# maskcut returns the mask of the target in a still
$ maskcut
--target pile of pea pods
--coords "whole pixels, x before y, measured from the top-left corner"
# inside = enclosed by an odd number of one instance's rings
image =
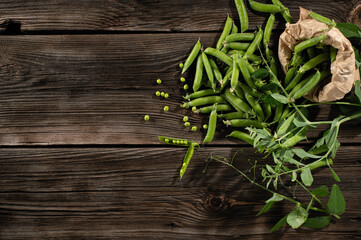
[[[248,127],[259,128],[276,128],[287,119],[295,115],[287,104],[273,104],[267,100],[270,94],[281,92],[280,83],[292,99],[297,100],[313,89],[324,79],[330,76],[330,63],[335,59],[336,49],[327,47],[321,43],[327,35],[321,35],[298,44],[295,48],[293,56],[287,67],[286,76],[279,70],[278,61],[269,47],[272,30],[275,22],[276,14],[280,14],[286,22],[292,23],[292,18],[287,8],[278,0],[272,0],[273,4],[264,4],[251,0],[247,1],[252,10],[269,14],[265,28],[258,27],[255,32],[248,32],[248,16],[244,0],[234,0],[240,20],[240,28],[238,28],[234,21],[228,16],[222,32],[215,47],[204,47],[199,39],[195,44],[185,62],[180,64],[183,75],[195,63],[195,72],[193,80],[185,88],[194,91],[188,93],[183,98],[187,101],[182,104],[182,108],[190,108],[195,112],[202,114],[209,114],[209,121],[207,127],[207,133],[202,144],[210,143],[215,135],[218,120],[223,122],[227,126],[231,126],[236,129],[229,136],[239,139],[253,145],[254,140],[250,134],[243,130]],[[164,143],[188,147],[180,173],[180,178],[184,175],[195,148],[199,144],[191,141],[160,136],[159,140]]]

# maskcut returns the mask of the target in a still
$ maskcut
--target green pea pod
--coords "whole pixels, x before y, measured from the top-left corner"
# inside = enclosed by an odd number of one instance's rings
[[[226,44],[231,42],[244,41],[252,41],[254,39],[255,35],[256,34],[250,33],[237,33],[229,35],[225,38],[225,42]]]
[[[254,84],[250,74],[248,70],[248,69],[247,65],[246,60],[239,58],[238,57],[237,61],[241,72],[244,79],[248,85],[250,87],[256,89],[256,88],[255,84]]]
[[[182,179],[183,176],[187,168],[194,153],[195,146],[197,146],[197,144],[196,143],[192,143],[188,148],[187,152],[184,158],[181,170],[180,171],[180,178]]]
[[[332,159],[326,159],[328,158],[324,159],[323,159],[319,161],[317,161],[313,163],[309,164],[309,167],[311,171],[321,167],[325,167],[329,165],[333,165],[333,163]]]
[[[231,137],[239,139],[244,141],[252,145],[254,144],[254,140],[250,135],[240,131],[233,131],[232,133],[227,136],[227,137]]]
[[[325,144],[317,148],[312,148],[312,149],[307,152],[314,155],[320,155],[318,154],[326,153],[329,149],[327,145]]]
[[[241,33],[245,32],[248,28],[249,23],[248,22],[248,17],[246,8],[243,0],[234,0],[238,13],[240,21],[241,31]]]
[[[233,92],[232,94],[228,88],[223,95],[226,100],[239,112],[251,113],[252,111],[252,110],[248,104],[233,94]]]
[[[240,83],[238,84],[244,92],[246,92],[256,98],[262,98],[263,95],[254,88],[252,88],[247,85],[243,83]]]
[[[257,63],[257,64],[262,62],[262,58],[254,54],[251,54],[247,56],[247,60],[251,61],[255,63]],[[236,54],[242,57],[246,54],[245,53],[244,51],[236,50],[231,50],[227,53],[230,55],[232,55]]]
[[[283,105],[277,105],[276,108],[274,117],[273,122],[278,122],[281,118],[283,111]]]
[[[293,114],[284,121],[282,123],[278,129],[277,130],[277,135],[280,136],[284,135],[287,131],[293,122],[293,121],[295,117],[295,113]]]
[[[275,20],[275,16],[274,14],[270,14],[270,15],[267,21],[264,32],[263,40],[263,44],[265,48],[267,48],[269,44],[270,40],[271,34]]]
[[[312,78],[305,82],[305,83],[298,91],[291,95],[292,98],[296,100],[297,99],[301,97],[310,91],[314,88],[324,79],[329,76],[330,76],[330,72],[327,70],[328,71],[323,71],[321,74],[318,70],[312,77]]]
[[[291,23],[293,23],[292,17],[290,13],[288,8],[287,8],[278,0],[272,0],[272,3],[276,5],[280,6],[281,10],[281,14],[286,21],[286,22]]]
[[[310,47],[306,49],[307,53],[309,59],[313,59],[311,58],[315,57],[316,54],[315,49],[314,47]]]
[[[192,142],[185,139],[173,138],[162,136],[158,136],[158,139],[162,142],[168,144],[177,146],[181,146],[185,147],[186,146],[190,146]]]
[[[221,118],[229,120],[234,119],[238,119],[245,118],[246,116],[246,114],[242,112],[230,112],[232,113],[220,114],[219,113],[218,117]]]
[[[229,47],[223,46],[221,50],[219,50],[223,53],[227,54],[229,50]]]
[[[302,78],[304,74],[304,72],[302,72],[298,71],[295,76],[287,86],[285,89],[286,91],[290,91],[299,83]]]
[[[212,110],[216,109],[217,112],[224,112],[231,111],[233,110],[231,106],[227,104],[218,104],[214,106],[209,106],[203,107],[197,110],[200,113],[204,114],[208,114],[212,112]]]
[[[294,99],[293,97],[296,92],[297,94],[297,90],[298,92],[306,83],[307,82],[314,76],[312,75],[309,76],[305,79],[298,83],[292,90],[289,94],[293,99]]]
[[[240,71],[236,60],[233,60],[233,70],[231,80],[231,88],[234,90],[238,84],[239,76],[239,71]]]
[[[336,59],[338,49],[335,48],[331,46],[330,51],[330,57],[331,63],[335,61]]]
[[[245,59],[247,59],[249,55],[253,54],[260,44],[262,40],[263,36],[263,31],[260,27],[254,39],[251,44],[248,48],[244,56],[242,57]]]
[[[244,91],[243,90],[239,85],[238,83],[236,87],[234,90],[234,92],[237,96],[238,97],[244,101],[246,101],[244,94]]]
[[[228,16],[224,27],[223,30],[223,31],[216,45],[216,49],[219,50],[222,48],[223,44],[223,42],[226,36],[228,36],[231,31],[232,27],[232,19]]]
[[[223,121],[227,126],[238,127],[244,127],[242,128],[249,127],[253,127],[261,129],[267,127],[267,124],[259,121],[258,120],[244,119],[234,119],[230,120]]]
[[[207,55],[203,52],[202,53],[202,58],[203,64],[205,68],[208,78],[209,81],[213,89],[215,89],[216,86],[214,80],[213,70],[208,59]]]
[[[226,73],[225,77],[222,79],[220,91],[221,91],[223,90],[225,86],[227,86],[228,83],[231,78],[231,77],[233,73],[233,72],[233,68],[230,68],[230,70],[232,70],[232,71],[228,71],[230,72]]]
[[[312,47],[323,41],[326,37],[326,35],[325,34],[321,34],[321,35],[311,38],[302,42],[298,44],[294,47],[294,53],[298,54],[302,52],[304,50],[310,47]]]
[[[270,76],[270,81],[273,82],[278,82],[277,73],[277,67],[276,62],[274,58],[272,58],[270,62],[270,71],[271,69]]]
[[[215,91],[212,89],[206,89],[204,90],[198,91],[191,94],[187,94],[184,98],[186,100],[194,99],[207,96],[215,95],[220,93],[219,91]]]
[[[271,105],[267,103],[264,103],[262,104],[265,115],[265,120],[269,119],[272,115],[272,109]]]
[[[225,44],[225,47],[228,47],[230,49],[244,51],[246,51],[250,45],[250,43],[236,42],[232,42]]]
[[[204,138],[203,143],[210,143],[212,140],[214,136],[216,128],[217,118],[217,110],[215,109],[213,109],[210,115],[209,120],[207,131],[206,137]]]
[[[297,67],[293,67],[291,68],[290,68],[286,74],[284,82],[284,85],[286,88],[291,81],[295,75],[297,70]]]
[[[255,112],[258,120],[260,121],[264,121],[265,117],[261,106],[253,97],[253,96],[247,93],[245,93],[245,97]]]
[[[239,33],[238,32],[238,27],[234,24],[236,23],[232,22],[232,29],[230,35],[235,34]],[[228,34],[227,38],[229,36]]]
[[[309,70],[314,68],[318,65],[324,62],[326,62],[330,60],[330,53],[328,52],[324,52],[311,59],[307,62],[301,67],[300,66],[299,72],[303,73]]]
[[[203,51],[208,55],[210,55],[217,58],[222,61],[226,63],[227,65],[232,66],[233,64],[233,60],[228,56],[224,53],[216,49],[208,47]]]
[[[217,65],[214,60],[210,58],[209,61],[213,71],[214,76],[220,84],[220,82],[221,82],[223,78],[221,73],[220,70],[219,70]]]
[[[265,4],[261,3],[251,0],[249,0],[249,4],[251,8],[252,9],[259,12],[272,13],[277,13],[282,11],[282,9],[278,6],[274,4]]]
[[[184,103],[181,107],[185,108],[194,107],[205,105],[210,105],[218,103],[225,103],[226,101],[220,96],[208,96],[204,97],[192,100],[192,101]]]
[[[309,16],[318,21],[326,24],[330,26],[336,26],[335,22],[332,20],[331,20],[328,18],[314,12],[311,12],[309,15]]]
[[[197,59],[196,71],[194,80],[193,85],[193,91],[196,92],[197,92],[200,87],[202,83],[203,73],[203,64],[202,55],[199,55]]]
[[[194,46],[190,54],[186,60],[183,66],[182,73],[182,74],[189,68],[196,58],[201,48],[201,44],[199,39],[196,44]]]
[[[290,110],[289,106],[286,106],[283,110],[282,114],[279,120],[281,121],[286,118],[290,111]]]
[[[305,133],[307,132],[308,128],[309,127],[304,127],[295,135],[293,137],[289,138],[284,142],[281,145],[282,148],[290,148],[294,146],[299,142],[306,139]]]

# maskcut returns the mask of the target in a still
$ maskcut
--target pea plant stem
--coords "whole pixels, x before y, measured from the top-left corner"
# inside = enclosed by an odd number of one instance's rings
[[[222,160],[216,157],[217,158],[211,158],[211,160],[215,160],[228,166],[229,167],[230,167],[236,171],[240,174],[250,182],[255,185],[271,193],[279,196],[286,200],[287,200],[297,205],[304,206],[302,207],[307,207],[309,206],[298,201],[283,195],[273,191],[267,188],[248,177],[247,175],[237,168],[232,164],[224,160]],[[326,210],[315,207],[310,207],[311,210],[320,212],[327,213],[327,211]]]
[[[306,108],[315,106],[326,105],[343,105],[354,106],[361,107],[361,104],[352,103],[348,102],[322,102],[324,103],[319,103],[305,104],[297,105],[297,107]]]

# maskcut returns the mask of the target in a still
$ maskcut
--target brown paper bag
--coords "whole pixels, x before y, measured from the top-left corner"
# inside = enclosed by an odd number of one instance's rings
[[[349,92],[350,92],[356,80],[360,79],[360,75],[355,63],[355,56],[351,42],[335,27],[326,32],[327,36],[325,40],[321,43],[328,45],[330,45],[338,49],[336,60],[331,65],[332,78],[326,80],[312,91],[305,95],[306,98],[315,102],[327,102],[341,99]],[[298,22],[294,24],[286,23],[286,30],[281,34],[279,44],[278,54],[284,72],[286,72],[286,66],[289,62],[295,45],[302,41],[325,33],[322,31],[328,28],[328,25],[315,20],[309,16],[310,11],[300,7],[300,18]]]

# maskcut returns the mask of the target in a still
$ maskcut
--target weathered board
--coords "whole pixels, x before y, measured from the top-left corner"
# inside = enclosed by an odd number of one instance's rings
[[[190,138],[197,141],[201,141],[205,133],[201,131],[191,132],[183,125],[182,117],[189,114],[191,123],[199,128],[208,121],[206,116],[200,116],[180,107],[184,93],[181,88],[178,64],[185,59],[193,44],[200,37],[205,46],[211,46],[216,38],[216,33],[207,33],[189,34],[131,34],[109,35],[44,35],[0,36],[0,43],[0,113],[0,145],[6,145],[113,144],[156,144],[158,134]],[[341,143],[361,142],[360,122],[356,122],[344,126],[340,135]],[[327,107],[311,112],[314,118],[323,119],[332,119],[332,113],[338,109]],[[223,138],[231,131],[220,124],[214,143],[230,144],[232,142]],[[157,90],[168,92],[171,96],[167,100],[154,96]],[[143,120],[144,114],[149,114],[151,119],[148,123]],[[165,114],[162,109],[167,104],[171,110]],[[320,134],[320,130],[310,134],[310,139]],[[163,81],[162,86],[154,83],[160,77]],[[193,81],[188,77],[188,81]]]
[[[343,217],[322,230],[301,229],[296,231],[286,228],[274,234],[268,234],[269,229],[292,208],[293,204],[283,202],[275,205],[273,209],[257,218],[256,215],[271,194],[250,184],[235,171],[217,162],[210,163],[205,174],[201,172],[206,167],[205,160],[211,153],[231,158],[238,148],[203,148],[196,152],[183,179],[179,180],[178,172],[185,152],[184,148],[47,148],[15,148],[0,148],[0,239],[43,239],[47,238],[66,239],[143,239],[292,239],[356,239],[361,237],[360,222],[361,211],[359,204],[361,197],[361,183],[359,179],[361,168],[360,156],[361,152],[359,147],[342,147],[334,162],[334,169],[342,180],[339,184],[346,199],[347,209]],[[235,165],[244,172],[250,167],[247,159],[265,161],[249,147],[243,147],[235,159]],[[314,174],[316,185],[335,183],[329,170],[324,168]],[[298,188],[296,195],[308,202],[307,194]]]
[[[239,25],[239,20],[234,1],[184,0],[160,1],[144,0],[140,1],[132,0],[127,1],[117,0],[106,1],[100,0],[81,0],[73,1],[63,0],[43,1],[27,0],[0,1],[0,21],[3,22],[2,28],[14,33],[40,31],[47,33],[53,33],[57,31],[138,31],[165,32],[181,32],[220,31],[228,13]],[[334,1],[320,0],[316,2],[309,0],[296,1],[283,0],[284,5],[288,7],[294,19],[297,20],[299,15],[299,6],[312,10],[340,22],[344,22],[353,8],[360,4],[360,0]],[[249,10],[250,31],[265,22],[265,16]],[[283,20],[276,24],[276,28],[283,28],[284,24]]]

